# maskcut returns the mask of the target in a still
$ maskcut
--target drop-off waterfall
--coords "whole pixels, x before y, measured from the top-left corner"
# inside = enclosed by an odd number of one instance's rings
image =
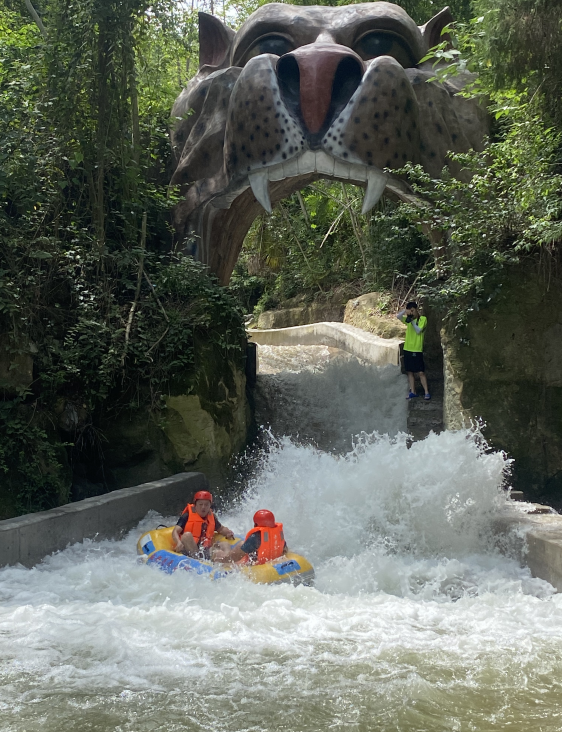
[[[258,586],[233,576],[215,583],[181,572],[170,576],[136,563],[135,544],[141,530],[154,527],[162,518],[151,515],[123,541],[83,542],[49,558],[32,570],[15,567],[0,570],[0,729],[12,732],[200,731],[313,732],[324,729],[366,732],[534,731],[561,730],[560,680],[562,676],[562,596],[494,547],[491,522],[504,503],[505,457],[487,449],[479,433],[445,433],[408,446],[405,430],[405,382],[396,369],[367,366],[322,347],[307,349],[259,348],[262,369],[256,398],[260,420],[272,433],[242,498],[219,517],[236,532],[246,532],[256,508],[270,508],[284,524],[289,545],[309,557],[316,567],[316,587]]]

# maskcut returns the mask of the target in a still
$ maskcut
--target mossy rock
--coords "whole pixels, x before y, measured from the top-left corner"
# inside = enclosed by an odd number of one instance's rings
[[[26,506],[21,473],[16,469],[0,481],[0,518],[8,518],[28,511],[44,509],[67,503],[69,499],[78,500],[165,477],[184,471],[203,471],[214,485],[224,485],[230,460],[245,447],[252,416],[247,398],[243,351],[237,351],[227,360],[219,344],[197,343],[197,370],[178,374],[162,401],[155,401],[148,387],[141,388],[136,397],[136,406],[119,405],[120,392],[111,396],[112,410],[110,415],[92,414],[69,398],[58,397],[51,413],[39,412],[34,416],[32,407],[21,406],[25,424],[39,424],[47,433],[46,447],[51,459],[42,461],[36,477],[45,479],[45,489],[35,491],[34,503]],[[69,452],[73,452],[73,475],[70,467],[67,451],[62,443],[67,443]],[[45,503],[38,505],[36,496],[43,497]],[[80,439],[79,450],[70,447]]]
[[[313,303],[292,308],[267,311],[260,314],[257,321],[257,327],[260,329],[271,329],[291,327],[321,322],[342,322],[344,313],[344,305],[331,303]]]
[[[343,322],[379,336],[386,339],[405,338],[406,326],[397,319],[394,314],[389,314],[384,311],[385,298],[380,293],[372,292],[350,300],[346,304]]]
[[[146,405],[122,411],[119,417],[101,425],[106,443],[103,449],[106,475],[112,489],[120,488],[168,476],[183,471],[203,471],[213,483],[223,484],[229,460],[245,447],[251,416],[245,394],[245,375],[241,369],[228,362],[210,372],[203,366],[191,393],[175,393],[164,396],[164,409],[154,409],[147,398]]]

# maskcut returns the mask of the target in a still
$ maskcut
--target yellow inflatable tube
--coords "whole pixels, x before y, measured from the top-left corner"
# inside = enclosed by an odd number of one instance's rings
[[[234,572],[239,572],[255,583],[270,584],[286,583],[312,585],[314,581],[314,569],[308,560],[302,556],[289,551],[281,557],[261,565],[241,564],[220,564],[185,556],[174,551],[172,537],[173,526],[153,530],[141,535],[137,545],[137,551],[145,560],[147,564],[152,564],[169,574],[179,569],[195,572],[200,575],[206,575],[213,580],[220,579]],[[215,534],[214,544],[224,542],[234,546],[243,542],[242,536],[230,540]]]

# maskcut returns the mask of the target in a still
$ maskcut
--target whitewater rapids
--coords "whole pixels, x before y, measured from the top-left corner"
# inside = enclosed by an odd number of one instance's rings
[[[50,557],[33,569],[14,567],[0,570],[0,729],[4,732],[143,732],[147,731],[310,732],[327,729],[366,732],[559,731],[562,727],[562,599],[547,582],[532,578],[516,557],[498,553],[493,537],[493,520],[505,507],[506,458],[488,450],[478,432],[445,433],[408,446],[404,431],[403,378],[391,371],[363,367],[384,431],[369,428],[370,408],[359,410],[360,429],[336,439],[332,415],[341,409],[346,432],[352,417],[353,381],[363,404],[367,399],[359,364],[327,357],[319,375],[333,385],[341,381],[341,400],[333,389],[308,421],[306,437],[277,435],[271,440],[242,498],[219,516],[234,531],[247,531],[256,508],[269,507],[285,525],[288,544],[314,562],[317,580],[315,588],[254,585],[235,576],[215,583],[182,572],[170,576],[135,562],[135,545],[141,531],[157,526],[162,517],[150,515],[122,541],[83,542]],[[316,357],[313,365],[288,363],[280,372],[279,391],[289,382],[294,416],[300,408],[293,374],[301,369],[305,393],[321,401],[321,388],[311,395],[311,374],[319,369]],[[320,449],[327,414],[329,449]]]

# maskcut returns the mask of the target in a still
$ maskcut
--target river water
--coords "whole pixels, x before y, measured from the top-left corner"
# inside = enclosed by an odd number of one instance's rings
[[[289,437],[273,430],[282,418],[274,409],[267,415],[273,433],[243,497],[220,515],[223,522],[238,532],[248,530],[254,509],[268,507],[285,523],[288,545],[312,559],[317,575],[316,587],[258,586],[234,576],[215,583],[182,572],[170,576],[135,562],[135,544],[140,531],[154,527],[162,518],[151,514],[128,536],[120,541],[84,542],[48,558],[34,569],[7,568],[0,571],[0,728],[2,732],[131,731],[316,732],[323,729],[362,732],[541,731],[562,729],[562,600],[546,582],[532,578],[514,556],[498,554],[490,530],[494,516],[506,509],[502,487],[507,463],[502,455],[488,451],[477,432],[435,434],[408,449],[405,434],[404,380],[394,369],[375,369],[321,350],[315,354],[261,353],[264,374],[260,383],[262,407],[277,390],[285,394],[280,411],[291,414]],[[358,437],[336,433],[338,414],[347,433],[357,399]]]

